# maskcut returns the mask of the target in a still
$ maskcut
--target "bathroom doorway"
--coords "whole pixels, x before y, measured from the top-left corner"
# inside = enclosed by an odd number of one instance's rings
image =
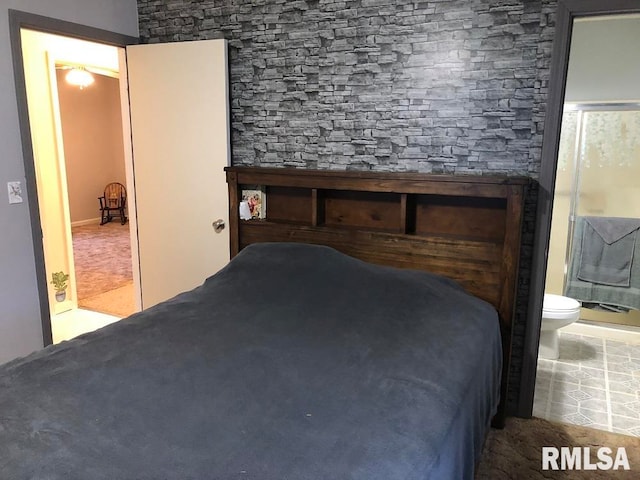
[[[576,298],[576,267],[581,258],[582,226],[586,217],[640,219],[640,67],[640,15],[629,14],[574,19],[556,169],[545,287],[544,292]],[[560,357],[556,360],[538,357],[533,408],[534,416],[640,437],[637,392],[640,388],[640,317],[638,310],[615,312],[601,310],[614,305],[578,299],[594,308],[582,308],[577,322],[560,330]]]

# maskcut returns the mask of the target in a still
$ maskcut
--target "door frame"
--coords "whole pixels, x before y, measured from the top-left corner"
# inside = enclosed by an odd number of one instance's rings
[[[139,38],[71,22],[21,11],[9,9],[9,28],[15,87],[25,175],[25,184],[27,192],[35,264],[36,280],[39,298],[41,321],[44,346],[52,344],[52,333],[48,294],[48,286],[45,269],[45,260],[42,239],[41,220],[38,200],[34,157],[28,111],[25,77],[22,55],[21,29],[26,28],[43,32],[120,47],[139,43]]]
[[[550,69],[549,89],[543,138],[536,218],[528,311],[525,329],[524,354],[518,403],[516,413],[520,417],[528,418],[532,415],[534,396],[539,342],[551,223],[563,105],[564,101],[573,23],[575,18],[621,14],[640,13],[640,6],[637,0],[610,0],[606,2],[599,0],[559,0],[557,5],[555,32]]]

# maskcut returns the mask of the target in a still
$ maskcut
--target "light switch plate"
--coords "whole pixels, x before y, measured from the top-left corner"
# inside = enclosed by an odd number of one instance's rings
[[[21,185],[21,181],[12,181],[8,182],[7,181],[9,202],[10,204],[21,203],[23,202]]]

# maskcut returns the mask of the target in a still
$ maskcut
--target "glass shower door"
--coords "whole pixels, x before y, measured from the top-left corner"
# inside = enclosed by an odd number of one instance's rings
[[[640,110],[616,109],[606,109],[606,106],[579,112],[577,144],[573,214],[570,218],[577,216],[624,217],[640,218]],[[607,313],[583,308],[581,318],[601,322],[640,325],[640,311],[632,311],[627,314]],[[640,254],[636,253],[636,259],[640,260]]]
[[[585,111],[582,115],[582,131],[580,137],[578,172],[577,197],[574,215],[610,216],[615,217],[640,217],[640,111],[635,111]]]

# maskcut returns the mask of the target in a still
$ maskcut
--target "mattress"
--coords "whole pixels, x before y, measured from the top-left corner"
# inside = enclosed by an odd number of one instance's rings
[[[497,409],[502,358],[498,318],[492,306],[468,294],[452,281],[429,273],[371,265],[322,246],[282,243],[249,245],[224,268],[198,288],[107,327],[0,366],[0,479],[167,479],[296,479],[471,479],[491,418]]]

